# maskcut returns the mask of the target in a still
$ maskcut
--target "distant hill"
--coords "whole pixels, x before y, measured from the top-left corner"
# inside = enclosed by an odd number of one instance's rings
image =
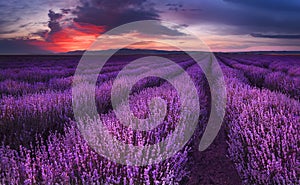
[[[247,51],[243,52],[218,52],[216,53],[221,53],[225,54],[223,53],[227,54],[225,53],[232,54],[258,54],[263,55],[270,54],[268,55],[272,54],[277,55],[275,54],[282,55],[299,55],[300,53],[300,51]]]
[[[155,50],[137,49],[121,49],[117,51],[116,54],[123,55],[143,54],[179,54],[183,52],[181,51],[171,51],[159,50]],[[83,50],[75,50],[77,51],[72,51],[64,53],[60,53],[60,54],[65,55],[82,55],[87,51]],[[108,53],[115,50],[102,50],[100,51],[89,51],[90,54],[95,54],[95,55],[99,54],[103,54]]]
[[[123,55],[142,54],[180,54],[183,52],[181,51],[175,51],[157,50],[138,49],[121,49],[117,51],[116,54]],[[220,53],[239,54],[272,54],[289,55],[300,54],[300,51],[246,51],[244,52],[213,52],[216,53]],[[60,53],[60,54],[65,55],[82,55],[87,51],[83,50],[75,50],[77,51],[72,51],[64,53]],[[89,51],[90,54],[104,54],[112,51],[114,50],[104,50],[100,51]]]
[[[161,54],[181,54],[184,52],[180,51],[174,51],[145,49],[130,49],[124,48],[126,49],[120,49],[114,54],[119,55],[129,55],[142,54],[146,55]],[[260,55],[267,54],[271,55],[269,54],[277,55],[275,54],[282,55],[300,55],[300,51],[246,51],[242,52],[213,52],[216,54],[262,54]],[[85,50],[74,50],[76,51],[72,51],[61,53],[38,53],[34,54],[18,53],[14,53],[0,54],[1,55],[13,55],[11,56],[18,55],[42,55],[63,56],[81,56],[87,51]],[[108,53],[115,50],[102,50],[100,51],[89,51],[90,54],[96,54],[94,55]],[[192,52],[200,52],[198,51],[189,51]]]

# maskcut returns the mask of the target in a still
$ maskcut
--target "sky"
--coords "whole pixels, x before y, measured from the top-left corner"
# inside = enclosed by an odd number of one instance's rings
[[[108,39],[99,45],[99,49],[113,49],[118,48],[122,40],[133,39],[138,42],[140,38],[157,39],[162,41],[167,40],[183,40],[182,44],[190,50],[197,50],[199,44],[188,37],[186,30],[195,35],[201,40],[213,51],[233,52],[238,51],[285,51],[289,50],[300,51],[300,0],[294,0],[188,0],[183,1],[175,0],[171,1],[145,0],[27,0],[21,1],[15,0],[0,1],[0,54],[29,54],[58,53],[79,50],[86,50],[100,37],[108,31],[121,25],[135,21],[150,20],[156,20],[162,23],[156,25],[156,34],[151,34],[148,29],[127,30],[127,32],[113,35],[114,40]],[[137,49],[172,49],[153,42],[149,42],[130,46]],[[178,25],[170,26],[163,23],[163,20]]]

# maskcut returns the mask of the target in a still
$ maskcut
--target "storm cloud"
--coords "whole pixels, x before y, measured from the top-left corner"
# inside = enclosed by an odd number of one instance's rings
[[[300,34],[298,35],[272,35],[266,34],[252,33],[253,34],[249,34],[253,37],[263,38],[267,38],[282,39],[300,39]]]
[[[146,25],[138,30],[122,30],[129,32],[137,32],[141,33],[139,36],[151,35],[158,38],[164,38],[168,37],[177,38],[183,35],[181,27],[190,29],[208,40],[211,44],[216,46],[217,50],[230,50],[232,44],[236,50],[239,46],[243,50],[252,47],[276,46],[280,47],[289,46],[299,47],[300,31],[300,0],[290,0],[286,1],[278,0],[193,0],[186,1],[176,0],[167,0],[163,2],[156,0],[72,0],[65,1],[55,0],[32,0],[24,1],[8,0],[0,2],[0,45],[3,53],[8,52],[18,53],[29,52],[43,52],[47,50],[55,52],[63,52],[71,50],[85,49],[96,38],[102,34],[118,26],[135,21],[148,20],[162,20],[177,23],[182,26],[176,27],[171,27],[161,24],[154,25],[155,30],[149,30]]]
[[[49,27],[51,31],[48,33],[52,34],[57,32],[61,30],[62,29],[59,22],[63,16],[63,14],[59,13],[55,13],[55,12],[51,10],[50,9],[48,14],[50,21],[49,19],[48,26]]]
[[[51,52],[44,50],[38,47],[31,44],[30,43],[34,40],[26,39],[0,39],[0,53],[11,54],[50,54]]]
[[[173,15],[175,16],[184,23],[190,25],[213,25],[217,33],[221,35],[242,35],[254,33],[277,34],[287,35],[292,34],[300,34],[300,2],[295,0],[288,1],[270,0],[258,1],[260,0],[222,0],[213,1],[209,0],[205,0],[201,1],[190,1],[184,3],[184,7],[200,8],[202,11],[190,12],[181,11]]]
[[[131,22],[135,21],[146,20],[158,20],[160,16],[158,11],[154,8],[154,4],[150,2],[141,0],[135,0],[131,1],[125,0],[117,0],[113,1],[107,0],[81,0],[81,5],[77,6],[73,13],[77,17],[73,20],[76,22],[80,22],[92,24],[100,26],[105,26],[107,30],[109,30],[120,25]]]

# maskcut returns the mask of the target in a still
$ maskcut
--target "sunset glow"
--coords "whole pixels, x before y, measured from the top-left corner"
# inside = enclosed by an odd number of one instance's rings
[[[57,52],[66,52],[76,50],[83,50],[87,49],[104,30],[104,28],[105,27],[88,24],[74,23],[72,27],[65,28],[57,32],[50,36],[51,35],[46,35],[46,36],[45,40],[40,40],[32,41],[30,44],[37,46],[45,50],[47,50]]]
[[[173,1],[162,3],[154,0],[140,1],[127,1],[85,0],[74,0],[55,2],[44,0],[37,2],[31,0],[18,3],[7,1],[0,3],[1,14],[0,31],[0,39],[1,53],[58,53],[79,50],[87,50],[100,35],[112,29],[130,22],[145,20],[156,20],[167,21],[179,25],[175,27],[168,27],[161,25],[157,27],[158,34],[149,36],[162,41],[167,37],[162,33],[167,30],[170,34],[167,39],[174,40],[181,39],[182,29],[187,29],[208,45],[212,51],[251,51],[262,50],[266,51],[275,50],[300,50],[300,25],[300,3],[296,0],[285,2],[274,0],[273,5],[256,0],[252,1],[222,0],[209,0],[199,1],[193,0],[182,2]],[[170,50],[171,48],[162,47],[150,41],[144,45],[138,44],[132,47],[142,49],[149,49]],[[102,44],[99,49],[109,49],[118,48],[124,36],[120,35],[121,40]],[[192,50],[199,50],[199,44],[187,39],[181,43]],[[148,38],[147,28],[129,38],[138,42],[140,38]],[[135,30],[128,30],[127,35],[133,34]]]

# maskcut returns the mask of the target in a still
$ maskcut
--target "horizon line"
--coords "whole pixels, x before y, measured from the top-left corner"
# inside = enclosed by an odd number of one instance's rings
[[[0,53],[0,56],[17,55],[46,55],[53,56],[58,55],[56,56],[63,55],[83,55],[87,50],[72,50],[74,51],[62,52],[52,52],[46,53],[48,52],[42,53]],[[254,50],[250,50],[232,51],[202,51],[190,50],[187,52],[202,52],[221,53],[257,53],[262,52],[260,53],[271,52],[275,52],[273,53],[280,52],[291,52],[298,53],[298,51],[300,55],[300,50],[262,50],[258,51]],[[145,53],[146,51],[159,52],[185,52],[187,51],[174,50],[170,50],[150,49],[135,49],[127,48],[123,48],[121,49],[117,49],[97,50],[92,50],[89,52],[103,52],[111,50],[115,50],[119,51],[120,50],[125,50],[138,51],[142,52],[139,54],[143,54],[143,50]],[[78,53],[82,52],[82,54],[76,54],[77,51]],[[130,53],[128,54],[132,54],[134,53]]]

